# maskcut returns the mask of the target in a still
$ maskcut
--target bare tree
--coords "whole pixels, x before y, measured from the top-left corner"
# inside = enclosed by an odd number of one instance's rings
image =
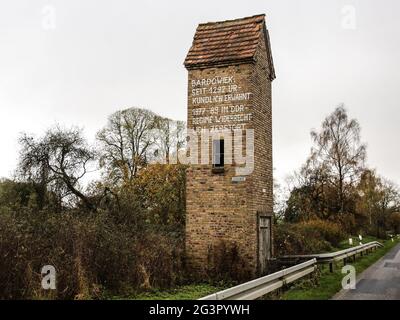
[[[176,154],[178,150],[183,147],[185,139],[184,134],[185,122],[179,121],[174,121],[170,119],[161,117],[148,110],[136,108],[130,108],[128,109],[116,112],[109,117],[108,122],[105,128],[98,132],[97,138],[100,143],[100,163],[101,167],[106,169],[107,177],[112,183],[118,183],[122,181],[132,181],[137,175],[139,170],[152,161],[171,164],[170,157]]]
[[[88,172],[88,168],[90,164],[95,158],[94,152],[88,147],[86,142],[82,135],[81,130],[75,128],[71,129],[61,129],[58,125],[56,127],[47,131],[43,138],[37,139],[27,134],[23,134],[19,140],[21,147],[19,166],[19,174],[25,179],[37,183],[47,190],[49,188],[58,193],[63,198],[71,195],[79,199],[87,209],[91,210],[95,209],[95,205],[90,200],[81,189],[80,182]]]
[[[379,198],[377,205],[376,218],[377,237],[382,237],[381,230],[386,228],[387,219],[391,213],[398,211],[399,195],[398,187],[391,181],[383,178],[379,180],[378,188]]]
[[[380,194],[378,191],[378,188],[381,182],[380,178],[376,174],[375,170],[365,169],[361,175],[360,180],[357,186],[357,192],[358,198],[357,207],[357,211],[366,216],[368,220],[369,227],[372,228],[373,223],[373,219],[377,212],[378,208],[377,202],[379,202]]]
[[[338,196],[339,206],[339,212],[344,213],[345,199],[347,188],[352,187],[354,182],[358,179],[361,172],[364,166],[364,161],[366,157],[366,146],[360,142],[360,127],[358,122],[354,119],[349,119],[346,111],[343,105],[339,105],[334,112],[325,119],[320,132],[312,131],[311,133],[315,146],[312,150],[311,158],[313,163],[320,167],[326,168],[329,183],[336,188]]]
[[[159,117],[152,112],[144,109],[134,108],[130,108],[125,110],[115,112],[108,118],[108,122],[105,128],[98,132],[97,138],[101,145],[101,149],[100,166],[107,169],[108,177],[114,182],[118,182],[122,180],[131,180],[136,176],[139,169],[147,163],[151,152],[151,147],[155,145],[155,139],[152,130],[157,128]]]
[[[161,161],[165,161],[168,165],[172,162],[170,157],[177,156],[179,150],[184,146],[185,142],[185,137],[184,133],[186,125],[184,121],[176,121],[166,118],[160,118],[157,126],[159,133],[156,139],[158,148],[158,156]]]

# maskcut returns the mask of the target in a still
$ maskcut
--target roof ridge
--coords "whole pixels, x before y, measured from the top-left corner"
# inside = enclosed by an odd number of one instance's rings
[[[201,23],[197,26],[203,26],[216,24],[225,23],[233,22],[237,22],[245,20],[249,20],[251,19],[264,17],[264,19],[266,15],[264,14],[259,14],[255,15],[241,18],[227,20],[211,22]]]
[[[185,59],[184,64],[187,69],[203,68],[210,66],[220,66],[235,63],[253,63],[257,61],[257,50],[261,42],[265,42],[266,47],[271,79],[275,78],[272,58],[269,40],[268,31],[266,28],[265,14],[261,14],[243,18],[199,24],[194,35],[192,45],[187,54]]]

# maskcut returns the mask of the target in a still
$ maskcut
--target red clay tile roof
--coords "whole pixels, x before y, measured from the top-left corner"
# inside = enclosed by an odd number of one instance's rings
[[[185,60],[184,64],[187,69],[200,68],[212,65],[229,64],[229,63],[254,61],[254,57],[258,46],[261,32],[265,29],[265,38],[271,69],[271,77],[275,78],[273,67],[272,57],[269,43],[268,32],[265,26],[265,14],[240,19],[200,24],[197,29],[194,38],[192,46]]]

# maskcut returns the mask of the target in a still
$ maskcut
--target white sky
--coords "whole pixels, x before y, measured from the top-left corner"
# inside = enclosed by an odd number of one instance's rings
[[[309,0],[219,1],[211,0],[193,1],[171,0],[167,1],[95,0],[0,0],[0,176],[10,176],[14,170],[18,153],[17,139],[20,132],[40,133],[57,122],[84,127],[87,137],[92,141],[95,134],[106,122],[107,116],[116,110],[132,106],[144,107],[171,118],[185,120],[187,104],[187,72],[182,65],[198,23],[237,18],[262,13],[267,15],[277,79],[273,82],[273,120],[275,177],[281,180],[304,162],[311,148],[310,129],[319,127],[323,119],[338,103],[345,103],[351,116],[358,119],[362,127],[362,138],[368,145],[368,164],[388,178],[400,183],[398,139],[400,75],[400,2],[396,0],[346,0]],[[343,8],[347,5],[355,6],[356,26],[355,30],[343,28]],[[54,26],[51,19],[53,9],[55,14]]]

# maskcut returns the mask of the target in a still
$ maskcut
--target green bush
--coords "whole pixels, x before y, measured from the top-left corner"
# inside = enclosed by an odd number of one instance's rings
[[[329,221],[323,220],[311,220],[309,221],[300,223],[299,226],[304,232],[308,237],[316,239],[322,239],[327,241],[333,246],[338,246],[341,240],[345,238],[345,234],[342,230],[340,225]]]
[[[275,252],[277,256],[300,254],[307,254],[331,251],[336,246],[345,238],[345,235],[338,224],[332,222],[319,220],[311,220],[306,222],[296,223],[282,223],[277,225],[274,233],[275,245]]]
[[[160,231],[143,231],[139,233],[124,224],[117,224],[109,213],[101,212],[91,215],[84,215],[74,211],[65,213],[52,214],[26,209],[11,212],[4,209],[0,210],[0,299],[74,299],[99,298],[106,292],[120,295],[147,289],[168,287],[180,283],[183,273],[183,241]],[[41,287],[41,268],[45,265],[53,265],[57,273],[57,290],[44,291]]]

